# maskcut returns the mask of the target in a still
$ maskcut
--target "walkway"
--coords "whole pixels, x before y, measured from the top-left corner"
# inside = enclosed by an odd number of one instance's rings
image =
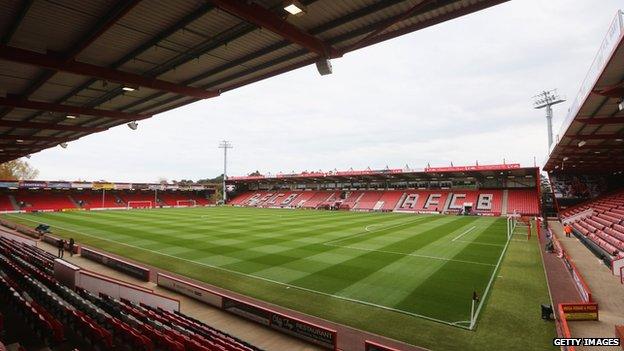
[[[569,326],[573,337],[615,337],[614,327],[617,324],[624,324],[624,286],[614,274],[575,237],[569,238],[564,237],[562,225],[557,221],[550,221],[549,224],[552,230],[581,273],[592,292],[593,298],[599,305],[599,321],[569,322]],[[621,351],[621,347],[578,347],[577,350]]]

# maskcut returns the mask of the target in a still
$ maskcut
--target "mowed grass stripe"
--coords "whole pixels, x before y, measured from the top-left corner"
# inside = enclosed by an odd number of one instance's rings
[[[381,252],[373,251],[364,253],[344,262],[338,266],[333,266],[300,279],[290,282],[290,284],[310,288],[315,287],[332,294],[344,289],[355,282],[361,280],[402,257]],[[408,244],[412,241],[417,241],[419,245],[425,245],[430,241],[435,240],[435,236],[452,231],[458,226],[457,219],[421,233],[416,236],[402,240],[403,241],[380,247],[384,250],[389,250],[398,247],[402,244]],[[442,221],[445,217],[432,217],[431,221]]]
[[[472,295],[474,291],[483,294],[489,280],[494,271],[495,267],[469,265],[454,261],[450,261],[440,267],[432,274],[428,276],[425,283],[421,284],[400,302],[395,307],[399,309],[412,308],[429,311],[429,315],[435,318],[441,317],[454,319],[454,321],[469,320]],[[491,250],[480,248],[475,248],[467,245],[452,258],[465,260],[467,256],[472,257],[471,251],[477,251],[482,254]],[[483,231],[480,235],[499,230],[501,223],[505,224],[504,220],[500,219],[491,224],[487,230]],[[494,250],[499,255],[502,249]],[[495,261],[500,256],[496,256]]]
[[[124,240],[130,243],[140,243],[142,247],[166,253],[174,253],[182,257],[192,259],[204,258],[208,254],[237,258],[236,262],[258,256],[263,256],[263,252],[255,251],[260,245],[275,245],[292,238],[279,239],[266,233],[261,234],[259,238],[254,239],[244,232],[237,236],[233,236],[228,233],[217,235],[212,232],[220,232],[219,228],[211,226],[183,230],[183,234],[171,235],[168,231],[163,233],[163,228],[152,224],[148,227],[140,229],[135,228],[129,231],[126,227],[127,223],[132,221],[135,217],[135,212],[115,211],[115,221],[104,221],[99,219],[93,223],[88,219],[69,216],[70,220],[63,220],[65,217],[54,216],[64,224],[58,224],[73,228],[89,228],[86,232],[92,232],[95,228],[99,234],[107,232],[118,234],[113,237],[118,240]],[[346,222],[341,226],[324,223],[323,225],[331,228],[339,234],[354,223]],[[208,230],[210,234],[205,239],[188,239],[187,234],[206,233]],[[214,244],[214,238],[227,237],[231,244]],[[171,227],[171,222],[165,221],[163,225],[166,229]],[[117,220],[120,214],[126,214],[126,220]],[[287,229],[282,227],[277,232],[284,231]],[[255,230],[251,225],[247,231]],[[307,236],[313,235],[315,231],[311,231]],[[136,214],[144,214],[148,211],[143,211]],[[290,226],[298,227],[296,222]],[[334,221],[343,221],[339,217]],[[236,240],[242,236],[245,240]],[[358,220],[367,219],[361,216]],[[133,216],[128,220],[128,215]],[[151,211],[156,214],[159,211]]]
[[[390,307],[401,301],[423,282],[423,277],[417,279],[409,271],[416,266],[435,268],[447,262],[432,263],[428,257],[406,257],[402,255],[421,250],[440,241],[450,241],[446,237],[469,227],[477,218],[437,216],[416,217],[412,215],[370,214],[343,212],[291,211],[246,209],[244,215],[220,209],[193,209],[187,212],[177,209],[172,211],[165,210],[101,212],[94,215],[87,213],[54,214],[39,216],[65,227],[88,233],[96,233],[154,251],[230,270],[325,293]],[[399,250],[396,255],[385,252],[362,252],[343,247],[326,247],[323,243],[345,238],[348,243],[372,245],[380,250]],[[376,292],[369,288],[367,296],[358,296],[359,285],[369,287],[375,285],[384,286]],[[403,311],[427,316],[429,314],[412,307]],[[215,224],[211,221],[205,221],[206,216],[214,218],[226,218],[223,222]],[[453,251],[437,253],[442,258],[452,256]],[[258,211],[261,219],[255,219],[247,211]],[[267,216],[277,216],[271,225]],[[387,291],[395,291],[391,300]],[[372,226],[373,230],[366,232],[366,226]],[[304,221],[295,219],[304,216]],[[366,235],[356,237],[364,231]]]

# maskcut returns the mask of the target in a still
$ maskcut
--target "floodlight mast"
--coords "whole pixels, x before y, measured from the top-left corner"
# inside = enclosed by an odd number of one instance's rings
[[[553,143],[553,132],[552,123],[553,113],[552,106],[567,101],[558,94],[556,89],[554,89],[549,91],[545,91],[533,97],[534,99],[534,108],[537,109],[545,108],[546,110],[547,127],[548,137],[548,147],[550,151],[550,149]]]
[[[224,151],[224,167],[223,171],[222,190],[222,199],[224,205],[226,201],[226,189],[227,167],[227,150],[233,148],[232,143],[226,140],[224,140],[220,142],[219,147],[223,149]]]

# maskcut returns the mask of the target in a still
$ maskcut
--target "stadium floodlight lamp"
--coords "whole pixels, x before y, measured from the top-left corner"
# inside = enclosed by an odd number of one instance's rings
[[[283,5],[284,10],[291,14],[291,15],[300,16],[306,13],[306,9],[304,5],[302,5],[299,1],[295,0],[290,0],[292,1],[285,1]]]
[[[135,121],[133,121],[127,124],[127,125],[130,129],[135,130],[137,130],[138,126],[138,123]]]
[[[66,149],[68,146],[69,145],[65,142],[63,142],[58,145],[60,146],[64,149]]]
[[[128,86],[123,86],[122,89],[123,91],[130,92],[137,90],[139,88]]]
[[[582,146],[586,145],[586,141],[583,140],[578,143],[578,147],[584,147]]]

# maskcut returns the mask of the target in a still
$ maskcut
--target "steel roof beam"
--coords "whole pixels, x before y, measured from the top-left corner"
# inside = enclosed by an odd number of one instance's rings
[[[134,114],[117,111],[88,108],[75,106],[41,102],[11,97],[4,98],[0,97],[0,106],[38,110],[63,113],[75,115],[85,115],[103,117],[128,121],[139,120],[151,117],[151,114]]]
[[[257,4],[238,0],[208,0],[213,5],[227,12],[248,22],[268,30],[295,44],[299,45],[316,54],[322,57],[327,57],[331,58],[340,56],[338,51],[318,38],[304,31],[290,23],[273,12]]]
[[[0,140],[15,141],[19,140],[26,141],[47,141],[60,142],[65,141],[68,139],[66,138],[61,137],[45,136],[33,136],[11,135],[0,135]]]
[[[124,16],[142,0],[119,0],[116,4],[96,25],[87,35],[66,53],[63,55],[64,59],[69,60],[74,59],[78,54],[92,43],[104,33]],[[28,97],[41,87],[46,82],[53,77],[56,72],[53,70],[46,70],[35,80],[36,81],[20,94],[24,97]],[[0,117],[5,115],[11,110],[6,110],[2,113],[0,113]],[[3,42],[0,44],[8,44]]]
[[[366,43],[373,39],[374,37],[383,32],[394,25],[410,17],[416,12],[421,10],[427,6],[437,1],[438,0],[423,0],[406,11],[403,14],[390,18],[386,21],[380,25],[373,31],[368,34],[363,38],[345,48],[340,51],[345,52],[349,52],[357,49],[361,47],[366,46]]]
[[[40,130],[72,131],[81,132],[88,132],[88,133],[105,131],[107,128],[86,127],[70,125],[65,125],[53,123],[42,123],[22,121],[0,120],[0,127],[20,128]]]
[[[22,5],[17,15],[13,21],[5,34],[0,41],[0,44],[7,44],[11,39],[19,27],[23,19],[29,10],[34,0],[22,0]]]
[[[180,85],[157,79],[147,78],[140,75],[71,60],[66,60],[56,57],[51,54],[42,54],[31,51],[4,45],[0,45],[0,58],[7,60],[75,74],[92,77],[115,82],[129,86],[144,87],[203,99],[218,96],[220,92],[214,91],[208,91],[198,88]]]
[[[623,138],[623,136],[616,134],[600,134],[582,135],[576,134],[578,135],[564,135],[564,138],[569,138],[575,140],[606,140],[618,138]]]
[[[582,123],[590,125],[614,124],[624,124],[624,117],[609,117],[605,118],[592,118],[580,119],[573,121],[575,122]]]

